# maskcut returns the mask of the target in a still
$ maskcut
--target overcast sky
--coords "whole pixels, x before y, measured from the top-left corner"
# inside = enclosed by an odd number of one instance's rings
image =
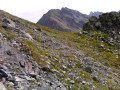
[[[63,7],[67,7],[71,9],[80,11],[81,13],[88,14],[91,12],[89,11],[99,11],[106,12],[115,11],[119,11],[120,9],[120,0],[0,0],[0,9],[8,12],[12,14],[20,17],[33,22],[37,22],[42,16],[45,13],[49,10],[52,9],[59,9]]]

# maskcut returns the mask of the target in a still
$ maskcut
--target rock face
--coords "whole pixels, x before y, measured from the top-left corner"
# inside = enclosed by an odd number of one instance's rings
[[[43,16],[37,23],[48,27],[54,29],[67,32],[74,32],[82,30],[82,28],[83,24],[87,22],[88,21],[88,17],[90,17],[77,11],[66,8],[62,8],[61,10],[57,9],[54,9],[49,11],[45,14]]]
[[[115,44],[119,47],[120,45],[120,13],[116,12],[113,12],[109,13],[105,13],[99,16],[101,17],[98,18],[94,16],[93,15],[90,19],[89,17],[89,22],[85,24],[84,23],[83,30],[89,30],[87,31],[91,30],[95,30],[93,31],[98,30],[99,30],[105,33],[106,35],[107,33],[110,37],[109,40],[105,41],[108,42],[110,44],[114,43]]]

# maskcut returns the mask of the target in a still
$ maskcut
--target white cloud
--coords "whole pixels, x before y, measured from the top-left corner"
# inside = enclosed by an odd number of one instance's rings
[[[80,11],[82,13],[89,14],[90,11],[101,11],[105,12],[116,11],[120,10],[119,0],[0,0],[0,9],[4,10],[10,13],[21,17],[34,22],[38,21],[41,16],[49,10],[52,9],[59,9],[63,7],[67,7],[72,9]]]

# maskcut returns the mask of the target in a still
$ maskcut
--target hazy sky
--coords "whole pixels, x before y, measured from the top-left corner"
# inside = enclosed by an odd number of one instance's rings
[[[28,20],[33,22],[37,22],[42,16],[45,13],[49,10],[52,9],[59,9],[63,7],[68,7],[68,8],[80,11],[81,13],[88,14],[91,12],[89,11],[99,11],[106,12],[115,11],[119,11],[120,9],[120,0],[0,0],[0,9],[8,12],[12,14]]]

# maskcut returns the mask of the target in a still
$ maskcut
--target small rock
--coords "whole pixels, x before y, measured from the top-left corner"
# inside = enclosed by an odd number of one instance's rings
[[[44,71],[51,72],[51,70],[47,67],[42,67],[43,72]]]
[[[24,76],[26,80],[30,82],[34,80],[34,79],[27,76]]]
[[[14,82],[15,82],[15,79],[13,77],[9,77],[8,76],[7,81]]]
[[[52,72],[56,72],[59,73],[59,71],[55,69],[51,69]]]
[[[104,48],[104,46],[105,45],[102,44],[98,45],[98,48]]]
[[[15,81],[19,81],[18,82],[23,80],[17,76],[16,76],[14,77]]]
[[[8,73],[7,75],[8,72],[3,70],[4,69],[0,69],[0,78],[7,77],[8,77]]]
[[[27,74],[29,75],[33,78],[37,79],[35,78],[38,76],[34,73],[29,73],[31,74]]]
[[[5,52],[8,54],[6,55],[12,56],[14,54],[9,50]]]
[[[11,86],[14,86],[14,83],[11,82],[7,83]]]
[[[63,67],[64,68],[66,69],[67,68],[64,64]]]
[[[110,38],[110,43],[113,43],[114,42],[113,38]]]
[[[25,62],[23,61],[21,61],[19,62],[20,66],[24,68],[25,66]]]
[[[82,81],[82,84],[85,85],[86,83],[86,81]]]
[[[115,31],[111,31],[112,34],[115,35],[116,35],[116,32]]]
[[[84,34],[80,31],[78,34],[78,36],[82,36],[80,35]]]
[[[90,67],[86,67],[85,70],[86,72],[91,73],[93,72],[93,69]]]
[[[42,28],[40,27],[36,29],[39,31],[42,31]]]
[[[88,32],[87,31],[83,31],[83,34],[88,34]]]
[[[93,76],[95,77],[92,77],[94,81],[99,82],[99,80],[97,76]]]
[[[68,81],[71,79],[69,78],[64,79],[67,81]]]
[[[38,86],[41,87],[43,85],[40,83],[38,83]]]
[[[90,83],[85,81],[82,81],[82,84],[85,85],[90,85]]]
[[[73,80],[71,80],[70,83],[74,84],[76,82]]]

